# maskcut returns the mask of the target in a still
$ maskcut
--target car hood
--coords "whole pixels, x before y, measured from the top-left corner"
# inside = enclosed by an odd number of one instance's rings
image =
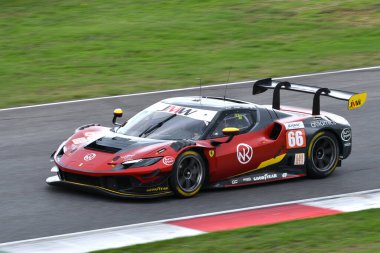
[[[76,133],[71,137],[61,146],[61,150],[58,150],[56,158],[58,165],[70,169],[78,169],[84,171],[109,171],[119,164],[125,161],[158,156],[165,156],[169,150],[172,156],[174,150],[170,146],[174,141],[149,139],[122,135],[117,133],[111,132],[109,128],[99,127],[93,127],[84,131],[80,131]],[[162,154],[158,152],[162,150]]]

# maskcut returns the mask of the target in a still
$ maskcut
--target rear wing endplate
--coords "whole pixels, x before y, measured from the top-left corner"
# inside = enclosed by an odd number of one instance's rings
[[[348,110],[356,109],[364,105],[366,101],[367,93],[356,93],[319,87],[300,84],[292,83],[285,81],[275,81],[270,78],[258,80],[254,83],[253,88],[252,94],[254,95],[262,93],[269,89],[274,89],[273,96],[273,100],[272,105],[273,109],[280,109],[280,89],[282,89],[312,94],[314,94],[313,102],[313,106],[312,115],[320,115],[320,97],[321,95],[330,97],[342,100],[348,101]]]

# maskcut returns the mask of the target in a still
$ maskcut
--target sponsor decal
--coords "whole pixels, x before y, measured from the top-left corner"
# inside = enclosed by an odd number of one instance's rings
[[[306,147],[306,137],[305,130],[303,129],[300,129],[296,130],[292,130],[288,131],[286,135],[287,149],[301,148]]]
[[[247,144],[243,143],[241,143],[237,145],[237,157],[238,161],[242,164],[246,164],[249,163],[253,156],[253,152],[252,147]]]
[[[295,156],[294,165],[304,165],[305,161],[305,154],[303,153],[296,153]]]
[[[311,124],[311,127],[316,128],[320,127],[329,126],[336,125],[336,122],[332,121],[324,120],[316,120],[318,121],[313,121],[309,124]]]
[[[266,172],[266,174],[258,176],[256,176],[252,177],[253,181],[265,181],[271,179],[275,179],[277,178],[277,174],[267,174]]]
[[[254,176],[250,176],[240,177],[236,179],[232,179],[231,182],[232,185],[235,185],[241,183],[249,183],[261,181],[265,181],[279,178],[280,176],[280,174],[274,173],[267,173],[258,175]],[[287,173],[282,173],[282,176],[283,178],[287,177]]]
[[[360,107],[362,103],[361,99],[356,99],[358,100],[354,100],[350,102],[349,107],[351,109]]]
[[[175,114],[200,120],[207,122],[206,126],[207,125],[212,120],[217,113],[217,111],[207,110],[195,108],[186,107],[173,105],[160,102],[157,103],[145,109],[145,111],[162,111]]]
[[[86,155],[85,154],[84,159],[85,161],[89,161],[93,160],[96,156],[96,154],[94,153],[90,153]]]
[[[196,112],[198,111],[196,109],[184,107],[172,105],[168,105],[167,107],[159,111],[171,112],[169,113],[172,113],[187,116]]]
[[[347,142],[349,143],[344,143],[344,146],[347,147],[351,146],[351,142]]]
[[[367,93],[360,93],[358,94],[352,95],[349,100],[348,104],[348,108],[349,110],[358,108],[362,106],[365,102],[366,101]]]
[[[294,122],[286,123],[284,124],[286,129],[287,130],[300,129],[305,128],[303,122],[299,121],[300,122]]]
[[[286,178],[287,177],[287,173],[282,173],[282,178]]]
[[[346,128],[342,130],[341,135],[341,139],[344,141],[350,141],[351,139],[351,130],[352,129]]]
[[[215,155],[215,151],[213,150],[209,150],[209,156],[212,157]]]
[[[171,156],[165,156],[162,161],[165,165],[170,166],[168,165],[173,165],[175,161],[175,159]]]
[[[146,192],[150,192],[165,191],[170,189],[167,187],[159,187],[161,186],[157,187],[151,188],[146,189]]]

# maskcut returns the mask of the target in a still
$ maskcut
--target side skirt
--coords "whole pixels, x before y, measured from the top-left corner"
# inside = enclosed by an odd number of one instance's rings
[[[281,169],[281,171],[277,170],[269,169],[265,169],[257,171],[248,174],[242,175],[235,177],[226,179],[210,185],[209,188],[224,188],[241,186],[248,185],[257,184],[276,181],[285,180],[306,176],[305,171],[297,171],[293,169]]]

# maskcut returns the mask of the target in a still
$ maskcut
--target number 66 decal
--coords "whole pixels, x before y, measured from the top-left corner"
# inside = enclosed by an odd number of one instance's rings
[[[288,131],[286,136],[287,142],[287,149],[297,148],[301,148],[306,147],[306,139],[305,130],[303,129],[296,129],[298,130],[294,130]]]

